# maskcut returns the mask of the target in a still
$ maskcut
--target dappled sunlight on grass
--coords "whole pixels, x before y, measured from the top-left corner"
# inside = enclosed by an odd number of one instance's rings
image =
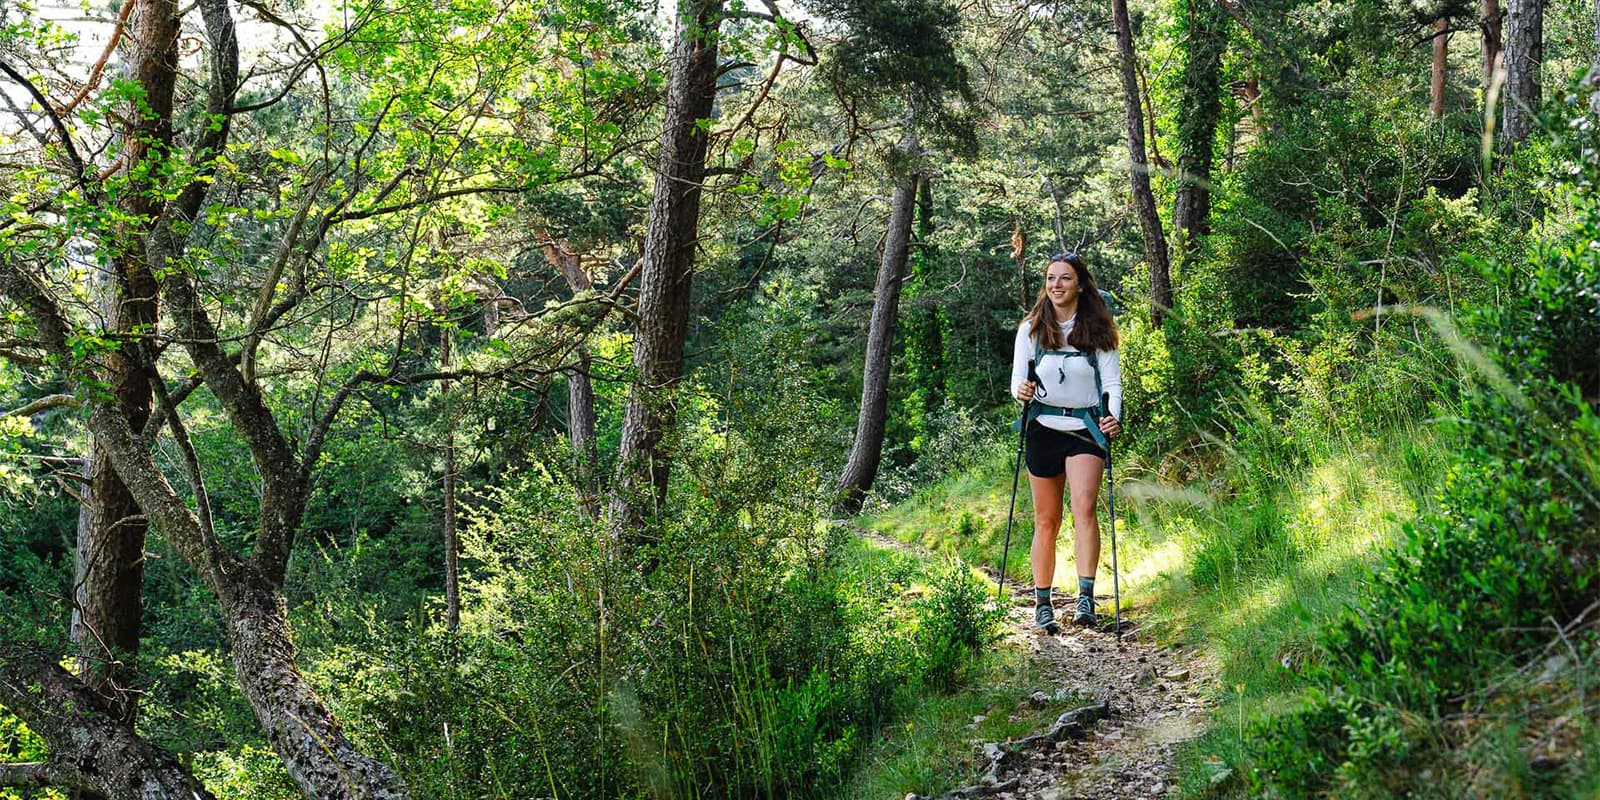
[[[1147,636],[1203,646],[1217,665],[1222,694],[1212,728],[1194,747],[1187,784],[1222,760],[1232,764],[1252,721],[1297,710],[1304,688],[1303,673],[1326,656],[1318,650],[1317,631],[1369,586],[1384,549],[1397,538],[1402,524],[1430,505],[1444,455],[1443,446],[1431,431],[1411,429],[1377,442],[1329,443],[1291,476],[1288,464],[1270,464],[1270,479],[1260,472],[1261,464],[1237,462],[1207,483],[1178,486],[1138,478],[1117,485],[1118,560],[1124,609],[1133,608]],[[997,458],[924,489],[908,501],[861,521],[886,537],[992,568],[1003,544],[1011,481],[1011,458]],[[1012,579],[1027,582],[1032,513],[1026,485],[1020,486],[1007,573]],[[1105,498],[1101,498],[1102,551],[1097,594],[1111,594],[1111,548]],[[1069,578],[1074,572],[1069,518],[1058,541],[1057,573]],[[1141,474],[1135,464],[1117,474]]]

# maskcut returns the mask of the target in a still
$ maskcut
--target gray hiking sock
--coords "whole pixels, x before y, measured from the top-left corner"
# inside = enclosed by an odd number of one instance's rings
[[[1050,605],[1051,601],[1052,587],[1046,587],[1040,588],[1036,587],[1034,591],[1035,595],[1036,607]]]
[[[1080,577],[1078,579],[1078,596],[1084,596],[1093,597],[1095,579],[1092,577]]]

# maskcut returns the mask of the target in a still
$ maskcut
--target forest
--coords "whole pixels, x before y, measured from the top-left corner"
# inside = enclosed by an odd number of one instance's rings
[[[0,800],[159,798],[1412,798],[1600,796],[1600,420],[1600,0],[460,0],[3,0],[0,4],[0,793]],[[1065,252],[1087,264],[1120,332],[1120,426],[1094,518],[1107,534],[1089,626],[1040,634],[1029,557],[1037,512],[1019,467],[1013,338]],[[1056,562],[1082,560],[1064,531]]]

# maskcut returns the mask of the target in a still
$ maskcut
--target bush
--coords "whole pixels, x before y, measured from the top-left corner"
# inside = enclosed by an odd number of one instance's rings
[[[965,563],[958,559],[947,562],[932,574],[932,592],[917,603],[921,618],[916,633],[916,644],[926,681],[931,686],[942,691],[952,690],[960,681],[963,669],[974,662],[974,656],[995,639],[1005,611],[991,603],[986,603],[988,592],[984,583],[975,577]]]
[[[1600,498],[1592,489],[1600,479],[1600,418],[1578,387],[1586,374],[1575,354],[1600,339],[1600,315],[1582,309],[1590,300],[1596,262],[1591,245],[1569,243],[1547,249],[1510,303],[1478,318],[1479,328],[1498,334],[1504,368],[1484,362],[1468,345],[1455,345],[1484,380],[1457,404],[1451,435],[1456,447],[1434,511],[1404,526],[1404,536],[1364,599],[1321,635],[1321,658],[1308,672],[1314,699],[1303,712],[1261,725],[1253,756],[1258,790],[1294,796],[1331,792],[1361,796],[1500,793],[1488,787],[1525,786],[1529,779],[1522,737],[1484,737],[1471,733],[1482,719],[1506,714],[1535,729],[1561,714],[1585,714],[1560,672],[1531,686],[1524,670],[1556,654],[1592,664],[1600,639],[1592,624],[1579,624],[1600,600]],[[1592,212],[1576,237],[1589,242],[1594,232]],[[1542,777],[1548,789],[1577,777]]]
[[[875,731],[926,686],[953,688],[990,635],[993,612],[983,609],[983,584],[958,564],[930,572],[908,556],[869,549],[843,529],[819,523],[820,472],[793,470],[781,442],[800,434],[805,420],[758,419],[750,407],[741,430],[689,429],[682,434],[669,515],[652,521],[648,545],[618,549],[600,523],[580,516],[570,490],[552,474],[538,469],[504,477],[472,503],[463,538],[463,614],[459,634],[413,623],[403,637],[373,626],[365,641],[325,652],[317,667],[318,683],[330,688],[353,736],[394,757],[418,794],[436,797],[605,797],[643,794],[724,797],[826,797],[841,784]],[[717,420],[715,397],[684,397],[694,419]],[[930,587],[925,597],[912,601],[923,581]]]

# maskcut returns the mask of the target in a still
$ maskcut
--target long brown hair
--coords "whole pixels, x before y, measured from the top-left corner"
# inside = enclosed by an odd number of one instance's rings
[[[1116,324],[1083,258],[1075,253],[1053,255],[1046,266],[1064,262],[1073,268],[1080,288],[1077,300],[1076,321],[1064,344],[1082,351],[1118,349],[1120,337]],[[1025,319],[1030,325],[1030,335],[1042,350],[1064,350],[1057,313],[1045,287],[1041,287],[1035,303]]]

